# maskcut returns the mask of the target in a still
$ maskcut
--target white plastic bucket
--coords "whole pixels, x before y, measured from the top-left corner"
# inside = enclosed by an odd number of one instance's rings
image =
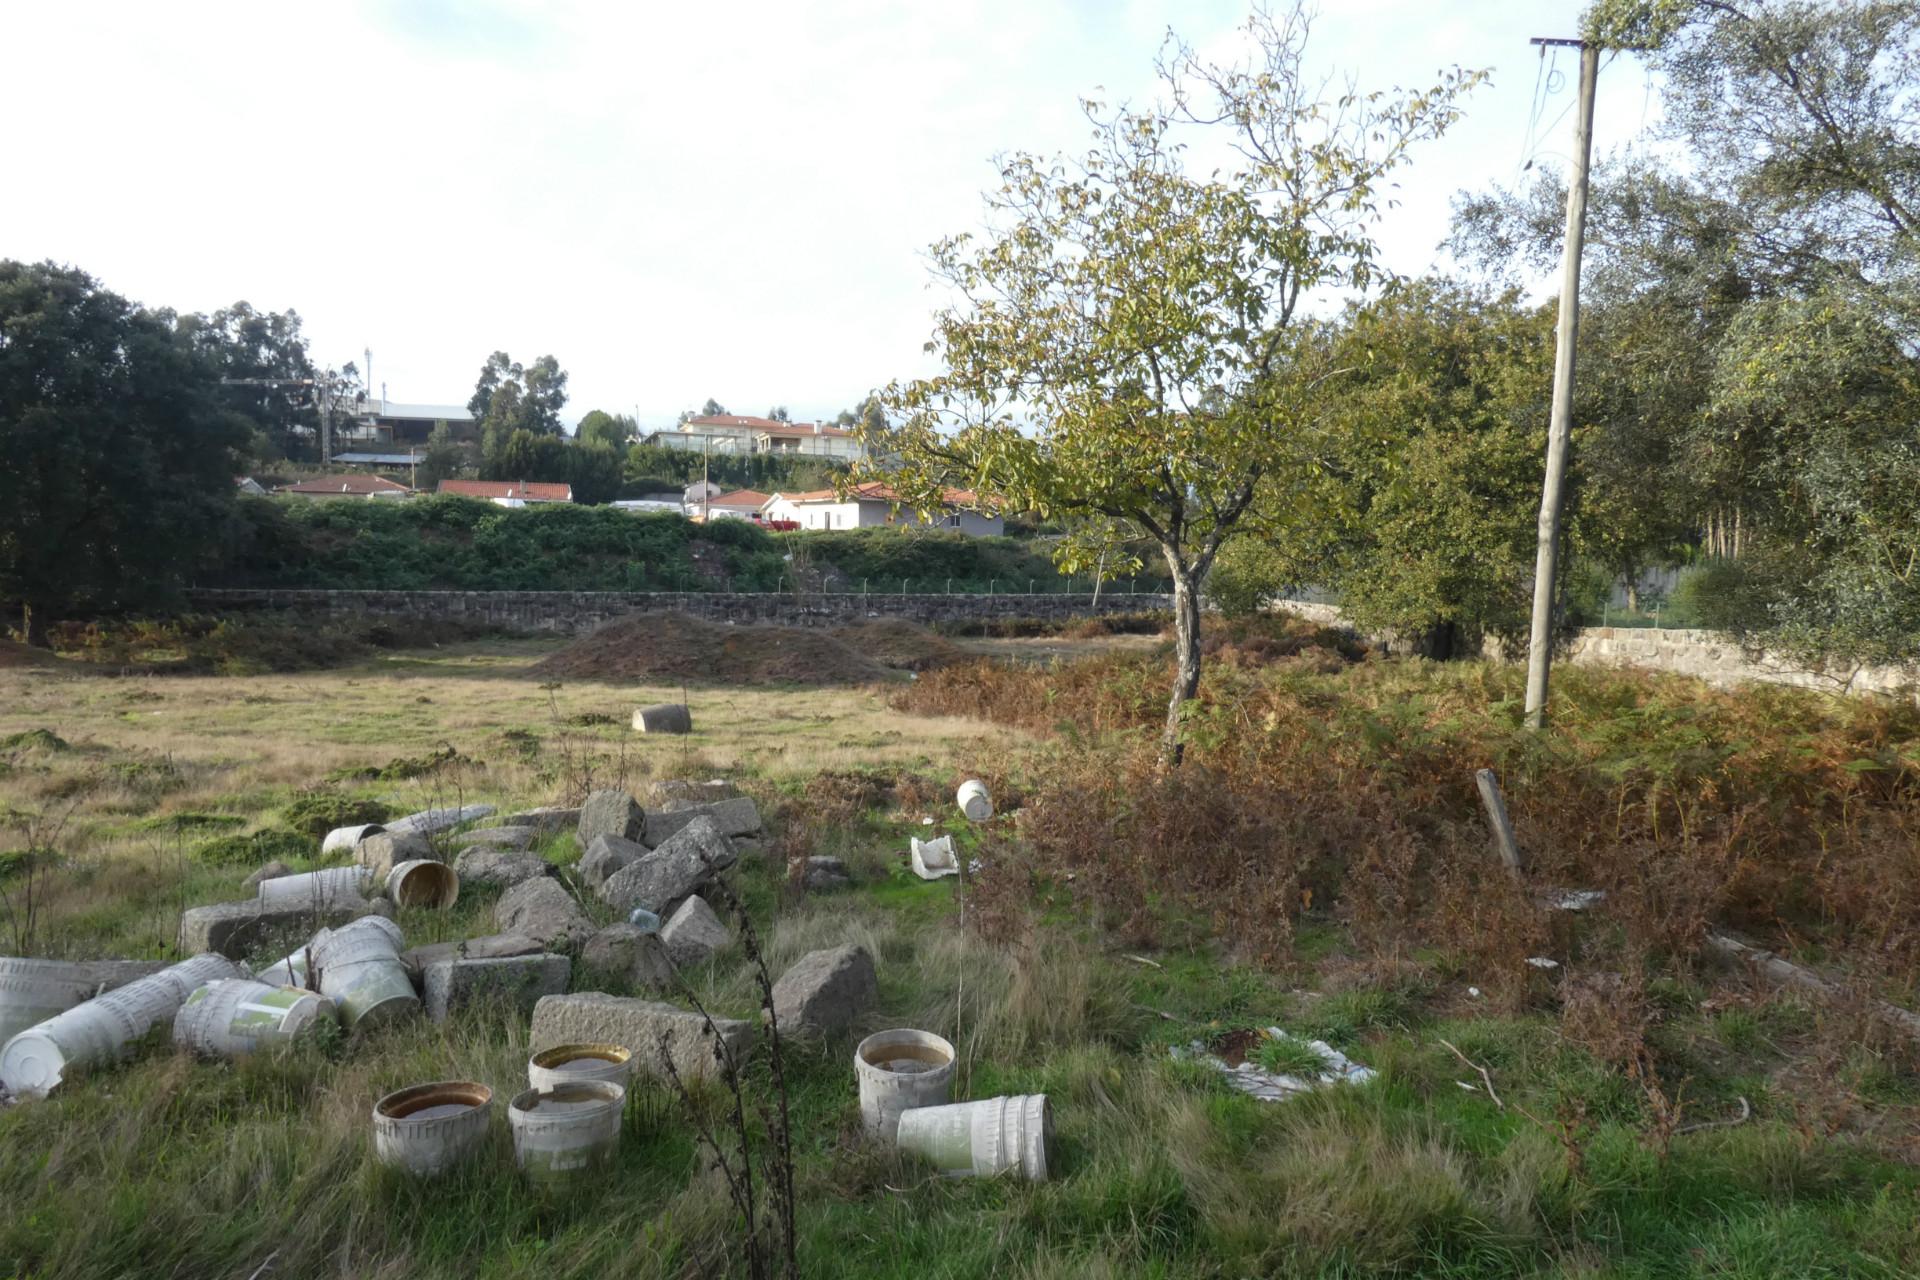
[[[974,822],[984,822],[992,817],[994,811],[992,799],[984,783],[978,780],[967,780],[959,787],[956,798],[959,807],[966,818]]]
[[[246,978],[245,969],[218,955],[206,953],[87,1001],[11,1037],[0,1051],[0,1081],[16,1096],[41,1098],[58,1085],[70,1067],[110,1062],[126,1054],[128,1044],[146,1034],[154,1026],[171,1018],[196,988],[216,979]]]
[[[269,986],[282,987],[308,988],[309,959],[310,947],[303,947],[290,955],[254,973],[254,980]]]
[[[330,1001],[315,993],[288,987],[272,987],[257,981],[243,979],[214,981],[194,991],[176,1014],[173,1025],[173,1043],[207,1057],[236,1057],[264,1048],[288,1043],[319,1028],[332,1012]]]
[[[399,907],[417,906],[443,909],[452,908],[459,896],[459,877],[452,867],[439,861],[419,859],[399,863],[392,868],[385,880],[385,895]]]
[[[282,908],[322,911],[363,902],[368,878],[367,869],[357,866],[348,866],[278,877],[260,882],[256,895],[261,903]]]
[[[926,881],[959,874],[959,868],[952,844],[952,836],[943,836],[929,841],[922,841],[916,837],[910,837],[911,865],[916,875]]]
[[[470,1156],[486,1138],[491,1112],[492,1090],[484,1084],[465,1081],[443,1081],[407,1087],[382,1097],[373,1109],[375,1156],[381,1163],[422,1177],[441,1174]]]
[[[1051,1111],[1046,1095],[1026,1095],[928,1107],[905,1112],[900,1118],[897,1134],[898,1148],[929,1158],[944,1175],[993,1177],[1013,1170],[1029,1181],[1046,1181],[1048,1174],[1048,1148],[1051,1138]]]
[[[138,974],[139,965],[128,962],[80,962],[0,957],[0,1045],[16,1034],[83,1003],[105,989],[111,989],[164,967],[152,965],[147,974]]]
[[[549,1089],[563,1084],[581,1081],[607,1081],[625,1086],[632,1074],[632,1052],[623,1046],[607,1043],[560,1044],[535,1054],[529,1060],[527,1077],[529,1086],[534,1090]]]
[[[606,1080],[578,1080],[543,1089],[533,1087],[516,1096],[507,1108],[513,1136],[516,1163],[531,1181],[549,1181],[567,1178],[609,1160],[617,1150],[625,1098],[625,1086]]]
[[[854,1057],[864,1130],[869,1137],[892,1143],[901,1115],[911,1109],[943,1105],[949,1102],[955,1055],[954,1047],[940,1036],[918,1030],[898,1029],[876,1032],[859,1042]]]
[[[384,832],[387,828],[380,824],[364,824],[333,829],[323,839],[321,849],[323,856],[338,853],[350,853],[360,840],[372,835]]]
[[[346,1029],[355,1031],[420,1013],[421,1003],[398,951],[405,938],[396,924],[381,917],[369,915],[337,930],[322,930],[310,944],[310,965],[317,978],[319,992],[332,1000]]]

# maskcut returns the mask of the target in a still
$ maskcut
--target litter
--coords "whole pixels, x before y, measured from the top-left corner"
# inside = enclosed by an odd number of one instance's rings
[[[1549,898],[1547,903],[1554,909],[1571,912],[1580,912],[1593,908],[1606,900],[1605,891],[1589,890],[1575,890],[1558,894]]]
[[[1204,1042],[1194,1041],[1186,1046],[1170,1046],[1170,1055],[1179,1060],[1193,1060],[1212,1066],[1226,1076],[1229,1087],[1265,1101],[1279,1101],[1324,1087],[1339,1084],[1363,1084],[1376,1078],[1377,1072],[1350,1059],[1323,1041],[1294,1036],[1279,1027],[1269,1027],[1263,1032],[1268,1039],[1301,1043],[1319,1053],[1325,1068],[1317,1075],[1268,1071],[1250,1059],[1233,1067],[1208,1050]]]
[[[959,867],[953,851],[951,837],[943,836],[929,841],[922,841],[916,837],[910,838],[912,870],[923,880],[931,880],[959,874]]]
[[[1528,966],[1544,970],[1552,970],[1560,967],[1558,961],[1545,957],[1530,957],[1525,961]]]
[[[972,822],[985,822],[993,816],[994,808],[992,800],[984,784],[975,778],[962,783],[956,795],[957,804],[965,816]]]

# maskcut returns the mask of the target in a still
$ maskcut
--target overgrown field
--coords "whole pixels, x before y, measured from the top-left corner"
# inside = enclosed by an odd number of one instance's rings
[[[313,849],[312,831],[346,816],[474,799],[517,805],[566,800],[593,784],[726,775],[757,794],[773,828],[769,855],[738,873],[776,971],[809,948],[862,940],[878,959],[882,1004],[869,1025],[913,1025],[946,1034],[962,1051],[956,1098],[1043,1090],[1056,1106],[1055,1178],[1044,1185],[944,1180],[859,1142],[850,1040],[790,1049],[802,1274],[828,1276],[1905,1276],[1920,1271],[1920,1086],[1912,1053],[1865,997],[1910,1002],[1915,974],[1916,732],[1912,713],[1776,690],[1716,694],[1683,682],[1568,670],[1559,679],[1562,731],[1540,743],[1517,732],[1516,672],[1373,660],[1327,635],[1281,626],[1223,636],[1192,731],[1191,763],[1169,781],[1140,754],[1163,705],[1164,664],[1136,643],[1062,665],[957,665],[877,688],[692,688],[696,735],[660,741],[630,734],[626,714],[674,689],[529,677],[551,644],[500,640],[403,653],[305,676],[108,678],[57,668],[0,670],[0,799],[8,806],[7,949],[14,954],[165,957],[181,906],[232,898],[260,860]],[[616,1169],[562,1198],[527,1192],[504,1151],[448,1184],[407,1186],[372,1165],[368,1112],[379,1093],[414,1080],[468,1075],[509,1093],[525,1073],[525,1019],[482,1013],[236,1066],[196,1063],[164,1047],[0,1115],[0,1255],[18,1276],[697,1276],[737,1271],[740,1241],[724,1191],[702,1167],[680,1102],[661,1087],[638,1089]],[[1237,1094],[1168,1048],[1272,1025],[1321,1038],[1381,1073],[1377,1081],[1268,1105]],[[1851,984],[1859,998],[1819,1001],[1702,956],[1706,928],[1733,927]],[[1499,871],[1474,807],[1471,770],[1498,769],[1531,865],[1524,890]],[[906,840],[929,815],[983,865],[968,888],[919,882],[904,869]],[[689,978],[716,1011],[751,1017],[756,999],[736,948]],[[802,896],[785,884],[784,859],[813,852],[843,856],[861,878],[850,893]],[[410,942],[493,932],[489,900],[468,892],[452,913],[403,912]],[[964,830],[949,799],[961,776],[987,777],[1009,818]],[[1605,889],[1603,905],[1577,915],[1538,906],[1544,888]],[[577,855],[563,836],[542,849],[563,867]]]

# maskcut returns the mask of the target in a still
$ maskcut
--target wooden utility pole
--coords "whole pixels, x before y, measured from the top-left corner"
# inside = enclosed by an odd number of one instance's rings
[[[1526,725],[1533,730],[1543,727],[1547,700],[1559,539],[1570,425],[1578,317],[1578,294],[1588,194],[1589,171],[1599,47],[1577,40],[1534,38],[1535,45],[1579,48],[1581,53],[1577,120],[1572,169],[1569,176],[1566,227],[1557,325],[1554,379],[1543,494],[1538,523],[1538,542],[1528,661],[1525,710]]]

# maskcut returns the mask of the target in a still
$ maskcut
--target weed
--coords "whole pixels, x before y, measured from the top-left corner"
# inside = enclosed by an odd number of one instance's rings
[[[389,806],[380,801],[349,795],[327,788],[316,788],[298,792],[281,810],[282,821],[291,829],[317,839],[336,828],[384,822],[392,814]]]
[[[1311,1041],[1292,1036],[1278,1037],[1266,1036],[1253,1050],[1251,1058],[1258,1066],[1272,1073],[1305,1076],[1318,1076],[1327,1069],[1327,1058]]]
[[[194,846],[191,853],[193,859],[204,864],[216,866],[259,866],[270,860],[308,857],[314,852],[314,846],[310,838],[296,831],[270,828],[252,833],[220,836]]]

